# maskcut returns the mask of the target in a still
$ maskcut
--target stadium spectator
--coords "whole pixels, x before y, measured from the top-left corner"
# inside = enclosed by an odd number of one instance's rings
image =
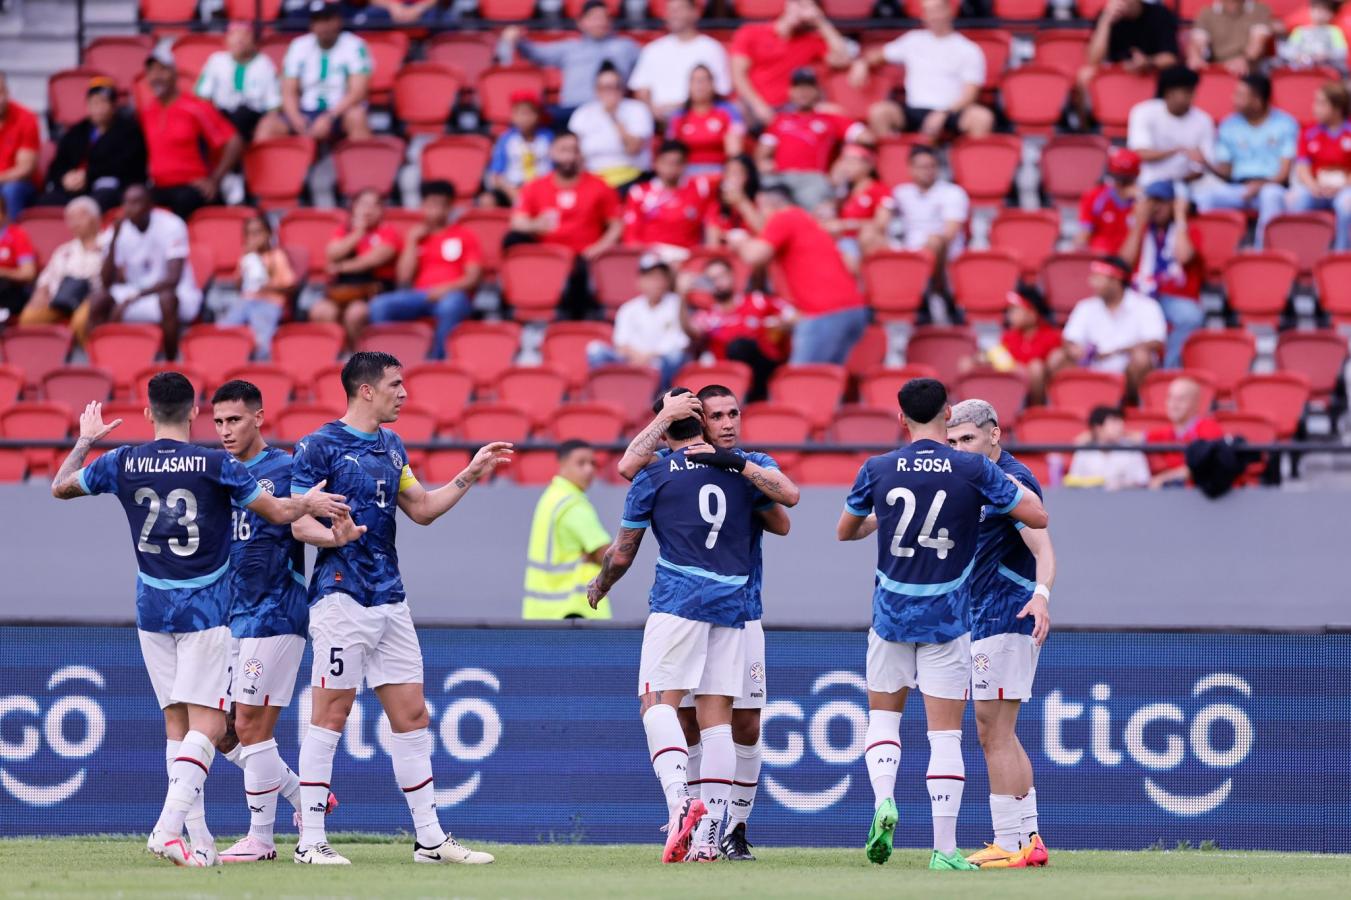
[[[120,204],[123,191],[128,184],[145,182],[147,172],[147,155],[145,139],[135,116],[118,108],[116,87],[111,78],[99,77],[92,80],[87,91],[87,116],[64,131],[57,146],[56,154],[46,173],[47,188],[39,203],[46,205],[64,205],[77,196],[91,196],[105,212]]]
[[[892,193],[896,204],[896,218],[902,229],[902,245],[908,250],[927,250],[934,257],[934,278],[939,285],[944,283],[946,261],[959,255],[964,248],[966,230],[970,211],[969,197],[960,186],[939,178],[939,166],[936,153],[928,146],[916,145],[909,153],[910,182],[897,186]]]
[[[70,319],[72,331],[82,335],[87,331],[88,299],[100,287],[103,262],[110,233],[100,234],[100,208],[90,196],[72,198],[65,206],[64,216],[73,238],[56,248],[37,279],[32,296],[20,315],[20,326],[54,324]]]
[[[376,188],[366,188],[356,193],[352,199],[347,223],[339,228],[325,248],[326,270],[331,279],[324,296],[309,309],[309,318],[314,321],[340,322],[346,331],[350,345],[355,348],[369,318],[369,301],[375,294],[393,289],[396,275],[395,264],[403,244],[403,238],[397,229],[383,220],[385,207],[381,194]]]
[[[1156,181],[1193,180],[1204,174],[1207,154],[1214,142],[1215,128],[1210,116],[1193,104],[1198,75],[1180,64],[1159,72],[1156,98],[1137,103],[1129,113],[1127,144],[1142,160],[1140,183],[1145,187]]]
[[[624,85],[618,70],[608,62],[600,67],[596,77],[596,99],[583,104],[574,111],[568,121],[568,130],[577,135],[588,170],[600,176],[609,186],[616,187],[634,180],[650,167],[651,159],[651,141],[655,131],[655,124],[650,110],[643,102],[624,97]]]
[[[653,249],[665,259],[684,258],[702,242],[705,210],[712,198],[712,188],[708,179],[700,176],[686,178],[687,149],[681,142],[667,140],[659,146],[653,165],[655,177],[631,186],[623,203],[624,243]]]
[[[812,0],[785,0],[783,11],[773,22],[743,24],[734,34],[730,50],[732,83],[737,97],[748,117],[758,126],[766,125],[773,119],[776,109],[787,103],[792,72],[822,62],[837,69],[848,65],[855,51]]]
[[[1083,121],[1087,122],[1089,86],[1093,78],[1104,64],[1116,65],[1129,72],[1146,74],[1176,65],[1181,59],[1177,37],[1179,24],[1176,16],[1166,4],[1141,0],[1108,0],[1094,27],[1086,53],[1086,64],[1079,71],[1076,83],[1075,104]]]
[[[590,444],[583,440],[569,439],[560,444],[557,451],[558,471],[538,501],[532,520],[525,573],[523,619],[530,620],[573,619],[608,619],[612,616],[608,597],[592,610],[585,595],[586,585],[599,571],[599,565],[611,541],[586,493],[594,480],[597,470],[596,454]]]
[[[1124,449],[1132,443],[1127,438],[1123,413],[1116,407],[1100,406],[1094,408],[1089,415],[1089,443],[1096,445],[1124,445],[1120,450],[1084,449],[1075,451],[1063,482],[1065,487],[1088,488],[1102,488],[1108,491],[1147,487],[1152,476],[1147,455],[1137,449]]]
[[[1106,180],[1085,193],[1080,200],[1079,227],[1075,235],[1075,244],[1105,255],[1117,255],[1129,233],[1130,222],[1138,191],[1137,181],[1141,166],[1139,155],[1125,148],[1114,146],[1107,151]]]
[[[1351,105],[1351,94],[1342,82],[1327,82],[1318,89],[1313,102],[1314,124],[1305,129],[1301,135],[1288,203],[1292,211],[1332,210],[1336,218],[1336,240],[1333,248],[1340,251],[1351,248],[1351,183],[1347,180],[1351,172],[1351,125],[1347,120]]]
[[[1166,368],[1180,368],[1182,349],[1189,335],[1204,324],[1205,313],[1199,297],[1204,275],[1200,231],[1188,219],[1188,200],[1177,193],[1171,181],[1159,181],[1147,187],[1120,256],[1135,269],[1134,285],[1137,290],[1157,300],[1169,326],[1164,362]]]
[[[1126,375],[1128,395],[1134,396],[1140,382],[1156,365],[1167,337],[1167,323],[1159,304],[1130,287],[1132,267],[1119,257],[1106,257],[1091,264],[1089,282],[1092,295],[1076,303],[1064,327],[1061,347],[1051,353],[1048,366],[1052,373],[1068,367],[1082,366],[1093,370],[1118,373]]]
[[[742,152],[746,129],[741,116],[734,105],[721,97],[717,91],[713,75],[710,69],[700,64],[690,72],[688,98],[682,106],[677,108],[669,120],[666,133],[668,138],[682,141],[689,150],[689,171],[693,174],[713,174],[721,170],[725,162]]]
[[[458,21],[459,17],[458,5],[440,0],[368,0],[361,24],[427,25],[440,24],[450,24]],[[350,0],[343,6],[352,5]]]
[[[616,313],[611,346],[598,341],[591,344],[587,350],[589,364],[593,367],[617,363],[655,368],[660,374],[661,389],[668,387],[676,372],[685,361],[689,338],[682,326],[682,300],[675,290],[675,278],[670,266],[655,254],[646,254],[640,259],[638,283],[640,295],[622,304]]]
[[[287,134],[287,126],[280,113],[282,100],[279,76],[275,65],[269,57],[259,51],[252,24],[247,22],[232,22],[225,31],[224,48],[208,57],[194,87],[194,94],[211,103],[228,118],[245,141],[261,141]]]
[[[890,100],[878,101],[869,112],[869,124],[879,136],[897,134],[904,130],[919,133],[932,140],[955,135],[978,137],[988,135],[995,125],[993,112],[977,101],[986,77],[985,55],[976,44],[955,29],[953,4],[948,0],[923,0],[920,10],[924,28],[910,31],[880,48],[871,51],[852,65],[851,81],[860,88],[867,82],[870,67],[885,62],[905,67],[905,108]]]
[[[772,295],[757,291],[737,292],[734,268],[726,260],[714,258],[705,265],[701,276],[691,287],[708,295],[713,303],[707,308],[694,308],[686,291],[681,324],[697,352],[708,352],[717,360],[732,360],[744,363],[750,367],[753,376],[746,402],[755,402],[767,396],[768,383],[774,372],[787,359],[789,339],[795,315],[794,310]]]
[[[1297,148],[1299,128],[1294,118],[1284,111],[1270,108],[1271,82],[1265,75],[1253,74],[1241,79],[1235,89],[1235,111],[1221,122],[1211,156],[1214,170],[1225,182],[1208,179],[1200,183],[1194,193],[1198,209],[1203,212],[1219,209],[1257,210],[1258,214],[1255,245],[1261,247],[1266,223],[1284,210],[1286,189]]]
[[[451,215],[455,198],[455,187],[447,181],[432,181],[421,186],[423,222],[407,231],[397,265],[397,280],[403,289],[378,295],[371,300],[369,311],[371,324],[435,318],[436,322],[431,358],[444,359],[446,340],[455,327],[472,312],[472,294],[478,287],[482,272],[482,252],[474,232],[453,221]]]
[[[503,64],[511,64],[516,53],[534,65],[554,67],[561,69],[561,84],[558,107],[553,111],[553,121],[566,124],[576,108],[597,99],[595,88],[600,68],[607,62],[618,71],[621,83],[626,82],[638,59],[639,47],[631,38],[613,33],[611,16],[603,0],[586,0],[577,21],[578,38],[549,42],[534,42],[524,39],[525,30],[520,25],[510,25],[503,30],[498,46],[498,61]]]
[[[1342,28],[1334,22],[1339,5],[1339,0],[1311,0],[1309,11],[1309,22],[1295,27],[1286,39],[1278,44],[1278,57],[1287,64],[1299,67],[1332,66],[1344,75],[1348,72],[1348,43]]]
[[[37,118],[30,110],[10,97],[8,77],[0,71],[0,195],[5,201],[9,216],[16,219],[35,197],[40,138]]]
[[[159,324],[163,331],[165,360],[176,359],[180,326],[196,320],[203,297],[194,277],[189,259],[187,225],[174,213],[154,206],[151,194],[144,186],[132,185],[127,188],[123,198],[122,213],[113,229],[110,249],[105,258],[100,288],[90,296],[89,327],[95,327],[109,321]]]
[[[749,156],[741,155],[728,159],[718,182],[716,195],[707,208],[705,222],[705,245],[712,248],[722,248],[750,233],[758,232],[763,225],[763,218],[755,201],[759,190],[759,177],[757,168]]]
[[[0,322],[17,315],[27,302],[30,290],[37,276],[36,252],[29,237],[22,227],[11,221],[4,196],[0,193]]]
[[[315,0],[309,6],[309,33],[298,37],[289,45],[283,61],[282,113],[290,130],[299,135],[308,135],[320,143],[343,138],[364,139],[372,136],[366,113],[373,64],[366,42],[357,35],[344,30],[341,10],[337,4]]]
[[[1198,440],[1222,440],[1224,435],[1221,427],[1201,405],[1201,385],[1186,376],[1173,379],[1168,388],[1164,410],[1171,424],[1152,429],[1146,434],[1146,443],[1151,444],[1189,443]],[[1191,480],[1183,452],[1150,454],[1149,461],[1152,476],[1148,484],[1151,489],[1184,486]]]
[[[529,181],[550,171],[549,148],[554,136],[552,129],[541,126],[542,112],[542,100],[531,91],[516,91],[511,96],[511,127],[497,138],[486,171],[488,187],[496,203],[509,208],[514,203],[520,187]]]
[[[886,246],[887,234],[896,206],[891,190],[881,183],[875,168],[875,154],[870,148],[859,144],[847,144],[842,151],[833,173],[841,181],[837,192],[842,195],[836,213],[824,224],[835,237],[837,245],[852,271],[857,271],[862,257]]]
[[[1202,8],[1193,23],[1187,49],[1187,64],[1197,72],[1210,64],[1220,65],[1232,74],[1242,76],[1254,70],[1267,54],[1267,47],[1274,33],[1274,25],[1270,9],[1263,3],[1250,0],[1217,0],[1213,4]]]
[[[834,190],[829,178],[830,166],[845,141],[870,140],[866,127],[837,112],[821,108],[822,93],[815,72],[807,66],[792,73],[788,105],[778,112],[762,133],[757,150],[758,164],[763,174],[775,173],[778,181],[790,188],[798,205],[814,211],[831,199]]]
[[[277,247],[271,225],[266,215],[260,212],[243,223],[243,253],[238,266],[239,294],[217,318],[217,323],[224,326],[248,325],[253,333],[256,351],[260,359],[269,358],[272,339],[285,314],[293,290],[297,284],[296,275],[285,252]]]
[[[138,111],[140,124],[145,140],[154,203],[171,211],[175,217],[185,221],[197,208],[217,201],[221,179],[234,169],[242,154],[243,142],[231,123],[209,103],[193,95],[183,94],[179,90],[173,57],[167,48],[160,46],[146,59],[145,74],[150,96],[144,98]],[[203,155],[204,146],[212,156]]]
[[[793,204],[790,190],[778,184],[761,188],[757,201],[764,224],[757,237],[742,236],[729,242],[747,264],[761,269],[778,262],[784,282],[776,287],[788,295],[799,316],[795,326],[790,362],[794,364],[829,362],[842,365],[869,322],[869,309],[831,236],[814,216]]]
[[[962,372],[972,371],[983,365],[1000,372],[1015,372],[1025,376],[1028,386],[1028,401],[1033,404],[1041,404],[1045,402],[1049,360],[1062,343],[1061,331],[1048,322],[1044,299],[1035,288],[1021,285],[1007,294],[1007,326],[999,342],[987,351],[961,361],[959,367]]]
[[[690,94],[690,77],[696,68],[704,68],[711,76],[716,95],[726,96],[731,93],[732,86],[727,52],[716,39],[698,32],[697,26],[700,12],[695,0],[667,0],[665,18],[668,34],[643,46],[627,85],[636,98],[650,105],[657,118],[665,120],[672,116],[688,101]]]

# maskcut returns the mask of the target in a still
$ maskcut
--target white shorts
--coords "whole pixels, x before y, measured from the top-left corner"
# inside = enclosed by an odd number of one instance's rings
[[[760,620],[747,621],[743,630],[743,661],[742,670],[743,676],[741,692],[734,700],[733,709],[764,709],[767,697],[767,675],[764,630]],[[694,693],[688,693],[681,701],[681,707],[692,708],[694,704]]]
[[[313,647],[312,686],[334,689],[354,689],[360,687],[364,678],[366,685],[372,688],[387,684],[419,684],[423,682],[423,661],[419,642],[407,603],[402,602],[366,607],[344,593],[333,593],[323,597],[310,608],[309,631]]]
[[[743,641],[744,629],[718,626],[663,613],[651,613],[645,625],[640,659],[638,696],[655,691],[686,690],[701,695],[738,697],[742,689],[744,652]]]
[[[967,700],[970,688],[970,635],[966,634],[949,642],[937,644],[887,641],[870,629],[866,662],[866,680],[869,691],[891,694],[902,689],[918,687],[923,694],[942,699]]]
[[[116,284],[109,291],[116,302],[122,305],[122,313],[120,321],[127,323],[159,323],[162,319],[162,310],[157,296],[138,297],[142,289],[134,285]],[[200,291],[194,290],[189,291],[181,287],[176,293],[179,301],[178,314],[180,321],[187,322],[195,320],[201,308],[203,298]]]
[[[1027,700],[1032,698],[1032,687],[1040,651],[1040,647],[1030,635],[1007,633],[971,641],[972,697],[976,700]]]
[[[232,636],[228,627],[220,626],[196,632],[166,633],[138,630],[140,647],[157,701],[162,709],[174,704],[183,703],[223,710],[229,705]]]
[[[307,639],[299,635],[279,635],[266,637],[234,639],[231,694],[233,702],[246,705],[284,707],[288,706],[292,697]]]

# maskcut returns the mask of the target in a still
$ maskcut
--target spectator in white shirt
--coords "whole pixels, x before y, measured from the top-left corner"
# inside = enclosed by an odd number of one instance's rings
[[[1104,450],[1100,449],[1084,449],[1075,451],[1063,483],[1066,487],[1101,488],[1109,491],[1146,487],[1150,485],[1151,473],[1147,458],[1143,452],[1137,449]],[[1128,445],[1123,414],[1119,408],[1102,406],[1092,409],[1088,422],[1090,431],[1089,442],[1095,445]]]
[[[700,13],[693,0],[667,0],[665,22],[669,33],[643,47],[627,84],[637,99],[649,104],[658,118],[665,120],[688,100],[690,75],[697,66],[705,66],[713,76],[715,93],[720,96],[730,95],[732,87],[727,53],[723,46],[710,36],[699,33],[696,28]]]
[[[309,136],[320,142],[342,138],[363,139],[372,136],[367,117],[367,101],[373,64],[366,42],[355,34],[344,31],[340,8],[337,4],[315,0],[310,5],[310,32],[295,39],[289,46],[283,62],[282,108],[287,124],[295,133]]]
[[[99,288],[104,258],[110,234],[100,231],[101,209],[93,198],[86,196],[73,198],[65,205],[64,218],[73,238],[56,248],[35,283],[34,291],[28,303],[21,311],[18,322],[20,326],[57,324],[69,318],[72,329],[83,341],[87,333],[88,297]]]
[[[596,341],[588,347],[588,362],[593,367],[616,363],[656,368],[660,373],[662,390],[669,385],[685,359],[689,338],[682,324],[682,300],[675,290],[675,279],[670,267],[655,253],[647,253],[639,261],[639,295],[623,304],[616,313],[612,346]]]
[[[933,140],[949,135],[980,137],[990,134],[994,125],[993,112],[976,102],[986,77],[985,57],[979,46],[955,30],[951,0],[923,0],[921,11],[924,28],[909,32],[878,49],[872,50],[853,64],[850,76],[855,87],[862,87],[868,79],[870,67],[886,62],[905,67],[904,108],[890,100],[879,101],[869,110],[869,125],[878,136],[899,133],[903,130],[920,133]]]
[[[1215,126],[1210,116],[1193,104],[1199,75],[1184,66],[1176,65],[1159,72],[1157,97],[1136,104],[1129,113],[1127,144],[1143,160],[1139,182],[1142,188],[1156,181],[1189,181],[1202,177],[1215,137]]]
[[[897,186],[893,192],[896,208],[896,220],[902,229],[901,244],[907,250],[926,250],[934,256],[934,273],[941,286],[946,261],[960,254],[963,249],[970,208],[969,197],[961,187],[951,182],[939,179],[939,165],[935,152],[927,146],[917,145],[911,149],[909,156],[911,182]]]
[[[279,77],[275,65],[269,57],[259,52],[252,25],[246,22],[230,23],[225,35],[224,49],[209,56],[194,87],[194,93],[217,107],[232,123],[246,141],[261,141],[287,134],[287,127],[280,114],[282,100]]]
[[[650,110],[643,102],[625,97],[622,77],[615,66],[605,62],[596,76],[596,99],[579,107],[569,120],[567,129],[578,136],[582,155],[586,162],[588,170],[598,175],[613,187],[632,181],[651,166],[651,143],[655,130],[655,123]]]
[[[1091,264],[1089,284],[1094,294],[1076,303],[1062,332],[1063,344],[1048,358],[1051,372],[1076,366],[1126,375],[1128,396],[1134,396],[1142,379],[1157,364],[1169,330],[1161,308],[1157,302],[1128,287],[1132,276],[1131,267],[1119,257],[1106,257]]]

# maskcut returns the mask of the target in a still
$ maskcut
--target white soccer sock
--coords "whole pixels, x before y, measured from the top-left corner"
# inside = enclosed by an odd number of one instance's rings
[[[242,755],[244,747],[240,744],[236,744],[230,751],[221,754],[224,758],[238,767],[243,770],[243,763]]]
[[[300,811],[302,806],[299,777],[283,760],[279,793],[295,811]]]
[[[687,777],[688,791],[690,797],[700,797],[702,743],[696,743],[688,748]]]
[[[729,829],[745,823],[750,816],[755,800],[762,761],[761,745],[758,740],[754,745],[735,744],[736,766],[728,814],[729,818]]]
[[[684,800],[690,796],[687,778],[689,752],[675,708],[664,704],[657,704],[650,708],[642,717],[650,758],[666,799],[669,815],[674,816]]]
[[[201,795],[205,780],[215,755],[214,745],[206,735],[197,731],[189,731],[178,747],[177,754],[169,767],[169,784],[162,812],[155,828],[173,837],[181,835],[189,812]]]
[[[994,832],[994,842],[1002,849],[1010,851],[1020,848],[1021,808],[1021,800],[1015,796],[990,793],[989,802]]]
[[[1032,834],[1039,832],[1038,818],[1035,787],[1030,787],[1027,794],[1018,799],[1021,822],[1019,830],[1021,839],[1024,846],[1028,844]]]
[[[206,822],[204,791],[199,791],[187,813],[185,824],[190,843],[195,847],[214,846],[214,838]]]
[[[737,763],[730,724],[722,724],[701,730],[701,743],[704,749],[701,767],[701,798],[708,809],[700,825],[699,843],[717,845],[723,820],[726,815]]]
[[[270,739],[241,749],[240,759],[244,772],[244,785],[250,813],[250,835],[266,844],[273,845],[277,803],[283,765],[275,739]]]
[[[302,743],[299,759],[303,846],[308,847],[326,841],[326,829],[325,820],[334,756],[342,733],[311,724]]]
[[[930,796],[934,835],[934,849],[949,855],[956,851],[956,827],[964,786],[964,762],[961,751],[961,730],[956,730],[928,731],[931,753],[927,774],[927,785]]]
[[[417,843],[426,848],[436,848],[446,841],[446,835],[439,822],[437,812],[431,760],[432,740],[427,728],[413,731],[391,734],[391,760],[396,780],[410,809],[417,836]]]
[[[865,755],[868,772],[874,795],[874,810],[878,809],[886,799],[893,798],[901,752],[900,737],[901,713],[882,710],[870,710],[865,738]]]

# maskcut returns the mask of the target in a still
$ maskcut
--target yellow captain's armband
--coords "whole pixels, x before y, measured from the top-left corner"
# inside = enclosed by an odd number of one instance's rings
[[[409,465],[405,464],[401,471],[398,490],[402,492],[418,484],[418,482]]]

